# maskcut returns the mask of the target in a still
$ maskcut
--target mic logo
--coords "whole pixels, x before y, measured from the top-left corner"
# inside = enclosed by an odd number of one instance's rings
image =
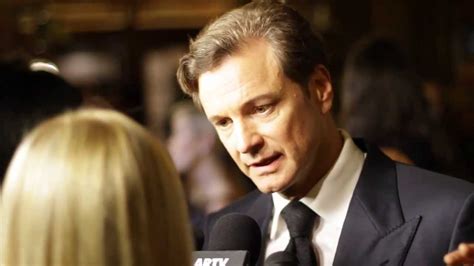
[[[248,251],[193,251],[193,258],[194,266],[245,266],[249,265],[248,260]]]
[[[199,258],[195,261],[194,266],[226,266],[228,261],[229,261],[229,258]]]
[[[234,213],[230,213],[218,219],[212,228],[207,247],[208,250],[193,252],[193,258],[194,266],[244,266],[255,265],[258,259],[260,251],[261,233],[259,226],[252,218],[245,215]]]

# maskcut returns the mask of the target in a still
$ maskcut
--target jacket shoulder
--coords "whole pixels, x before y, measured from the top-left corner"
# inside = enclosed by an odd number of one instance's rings
[[[416,189],[417,193],[421,193],[421,195],[428,194],[432,197],[446,198],[444,197],[464,199],[474,192],[474,184],[467,181],[450,176],[413,166],[400,163],[396,163],[396,170],[398,178],[400,192],[401,191]]]

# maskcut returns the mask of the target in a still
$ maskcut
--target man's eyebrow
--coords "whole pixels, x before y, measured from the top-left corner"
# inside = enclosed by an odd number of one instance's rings
[[[256,102],[261,101],[268,100],[272,100],[277,98],[281,95],[280,90],[272,92],[271,92],[259,95],[255,97],[250,99],[243,104],[242,103],[242,108],[246,108],[246,107],[255,105]]]
[[[239,107],[239,111],[241,111],[253,106],[259,101],[276,99],[281,95],[282,91],[282,89],[279,89],[259,95],[256,96],[247,100],[242,104]],[[212,115],[208,117],[208,120],[212,123],[216,122],[221,119],[226,118],[228,116],[224,116],[216,114],[217,115]]]
[[[214,123],[226,117],[218,115],[214,115],[209,117],[208,116],[208,120],[212,123]]]

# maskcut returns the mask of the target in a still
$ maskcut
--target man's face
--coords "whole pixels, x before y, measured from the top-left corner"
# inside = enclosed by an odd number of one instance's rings
[[[217,130],[220,139],[233,159],[244,173],[251,178],[260,191],[265,193],[276,192],[283,192],[310,184],[310,177],[312,172],[317,169],[319,149],[324,134],[322,122],[323,118],[323,113],[314,93],[309,96],[305,95],[302,87],[285,76],[269,45],[263,41],[256,41],[241,51],[225,59],[219,67],[204,73],[199,78],[199,97],[204,110],[208,118]],[[311,84],[307,89],[315,91]]]

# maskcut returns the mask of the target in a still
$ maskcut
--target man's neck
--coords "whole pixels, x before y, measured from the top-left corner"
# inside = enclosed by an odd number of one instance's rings
[[[326,141],[322,142],[320,147],[317,149],[315,157],[317,161],[313,163],[316,167],[306,173],[300,173],[308,176],[302,183],[296,184],[287,190],[280,192],[283,196],[291,200],[296,200],[305,196],[332,168],[336,162],[342,150],[344,142],[344,138],[340,133],[335,125],[331,122],[331,130],[327,136]]]

